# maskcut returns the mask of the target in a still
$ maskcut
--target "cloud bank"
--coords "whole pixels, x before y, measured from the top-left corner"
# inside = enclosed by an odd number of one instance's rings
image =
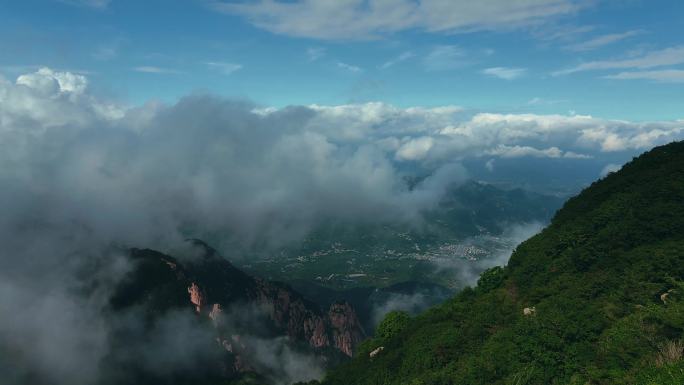
[[[189,96],[172,105],[153,103],[128,108],[93,96],[88,90],[88,79],[82,75],[44,69],[17,77],[16,82],[0,79],[0,179],[6,187],[1,194],[7,204],[2,222],[8,235],[18,228],[72,224],[84,236],[129,244],[155,246],[175,237],[224,234],[253,242],[302,236],[318,220],[412,220],[434,205],[447,184],[464,179],[465,171],[454,166],[467,159],[532,157],[577,160],[599,157],[606,153],[642,150],[677,139],[684,135],[684,121],[634,122],[601,119],[583,115],[555,115],[472,113],[455,106],[400,108],[381,103],[332,106],[295,106],[278,109],[262,108],[248,102],[227,100],[208,95]],[[403,177],[416,172],[435,176],[409,191]]]

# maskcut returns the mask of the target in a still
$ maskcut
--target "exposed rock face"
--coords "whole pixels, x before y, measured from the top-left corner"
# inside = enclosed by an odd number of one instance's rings
[[[249,363],[245,356],[248,349],[246,345],[241,342],[239,335],[232,335],[227,338],[217,338],[217,340],[221,346],[225,349],[225,351],[231,354],[233,359],[231,367],[229,369],[230,372],[239,373],[255,370]]]
[[[216,323],[221,321],[219,319],[222,314],[223,311],[220,304],[216,303],[212,305],[212,309],[209,314],[209,318],[210,318]]]
[[[205,296],[201,289],[197,284],[193,282],[189,288],[188,286],[188,292],[190,295],[190,302],[195,305],[196,313],[201,313],[202,308],[205,303]]]
[[[309,345],[315,348],[333,347],[351,357],[355,348],[365,337],[365,333],[356,313],[350,304],[346,302],[334,303],[330,308],[327,314],[322,314],[316,305],[308,301],[290,289],[276,284],[259,280],[258,301],[268,310],[272,320],[286,330],[288,336],[294,339],[308,341]]]
[[[675,291],[674,289],[670,289],[667,291],[660,295],[660,298],[663,303],[663,304],[667,304],[669,300],[670,295],[674,293]]]
[[[365,335],[355,312],[348,303],[333,305],[327,315],[322,313],[318,307],[287,287],[272,283],[258,280],[259,287],[257,300],[268,312],[272,320],[286,331],[287,335],[293,339],[307,341],[312,348],[334,347],[348,356],[352,355],[353,350]]]
[[[333,336],[333,346],[340,350],[349,356],[352,356],[354,348],[364,339],[365,334],[358,318],[354,310],[348,302],[341,302],[332,304],[328,313],[328,317],[331,323]]]
[[[131,254],[138,265],[130,278],[123,284],[112,300],[113,308],[118,309],[141,306],[149,310],[152,317],[173,309],[187,309],[198,316],[198,323],[205,322],[216,331],[215,345],[227,355],[222,365],[228,378],[235,373],[254,370],[254,366],[248,361],[251,353],[249,344],[241,340],[241,335],[255,335],[254,324],[261,326],[262,338],[288,337],[289,341],[307,344],[313,352],[321,352],[325,349],[334,349],[350,357],[355,348],[366,335],[354,310],[347,302],[333,304],[327,313],[284,284],[267,281],[249,276],[235,267],[205,244],[198,241],[194,244],[205,253],[199,259],[181,263],[174,258],[152,250],[132,249]]]
[[[369,353],[369,358],[373,358],[383,351],[384,350],[384,346],[380,346]]]

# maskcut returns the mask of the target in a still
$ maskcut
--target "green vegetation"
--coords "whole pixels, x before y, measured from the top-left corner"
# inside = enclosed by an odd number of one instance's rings
[[[400,311],[392,311],[386,315],[382,322],[378,326],[375,333],[376,337],[384,340],[399,336],[406,330],[410,321],[410,317],[407,313]]]
[[[328,385],[375,384],[521,384],[683,384],[684,288],[684,141],[656,148],[624,166],[622,170],[597,182],[567,202],[544,231],[520,245],[514,253],[507,267],[488,270],[482,276],[477,287],[465,289],[453,299],[414,318],[401,313],[391,313],[378,329],[377,335],[361,345],[354,359],[329,373],[322,383]],[[383,350],[371,357],[369,353],[382,346]]]

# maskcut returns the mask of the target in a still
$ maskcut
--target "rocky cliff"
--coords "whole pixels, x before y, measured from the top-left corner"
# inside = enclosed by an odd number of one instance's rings
[[[133,270],[119,286],[111,301],[112,312],[121,312],[134,308],[143,310],[153,319],[174,310],[186,311],[194,314],[197,323],[211,325],[215,339],[205,343],[218,345],[222,353],[217,356],[220,362],[209,363],[220,369],[221,376],[230,377],[243,372],[260,371],[250,358],[258,353],[249,341],[254,339],[285,338],[286,343],[327,360],[340,360],[330,356],[341,355],[351,356],[358,344],[366,335],[352,306],[346,302],[334,303],[326,312],[286,285],[250,276],[236,268],[213,249],[200,241],[191,241],[196,255],[182,262],[171,256],[149,249],[132,249],[130,253],[134,264]]]

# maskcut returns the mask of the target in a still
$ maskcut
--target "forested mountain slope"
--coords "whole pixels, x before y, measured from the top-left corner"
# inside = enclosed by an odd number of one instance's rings
[[[656,148],[635,159],[620,170],[595,183],[567,202],[544,231],[520,245],[513,254],[507,267],[490,269],[482,275],[476,288],[464,290],[454,298],[414,318],[401,313],[390,313],[379,327],[374,338],[361,345],[353,360],[329,373],[322,383],[332,385],[373,384],[684,384],[684,366],[682,340],[684,328],[684,153],[684,142],[679,142]]]

